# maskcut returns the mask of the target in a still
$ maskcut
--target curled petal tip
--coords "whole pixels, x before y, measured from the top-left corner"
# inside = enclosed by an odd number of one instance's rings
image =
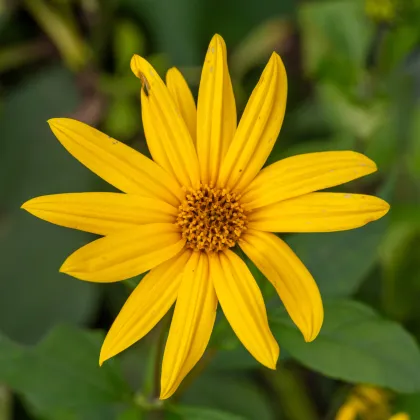
[[[140,70],[141,62],[141,58],[139,55],[135,54],[134,54],[131,60],[130,65],[132,71],[137,78],[141,78],[141,74],[142,74]]]

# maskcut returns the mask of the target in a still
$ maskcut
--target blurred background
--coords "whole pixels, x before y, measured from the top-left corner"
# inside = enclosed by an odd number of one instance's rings
[[[196,420],[326,420],[336,418],[339,408],[358,398],[363,407],[361,419],[386,420],[399,410],[410,414],[412,420],[420,420],[420,353],[416,343],[420,338],[420,0],[338,0],[320,1],[276,0],[231,2],[219,0],[0,0],[0,419],[85,420],[189,419]],[[84,283],[57,272],[66,256],[92,239],[90,235],[44,223],[19,209],[21,203],[35,196],[64,192],[105,191],[111,188],[71,157],[51,134],[45,120],[54,117],[72,117],[87,123],[147,154],[140,115],[139,82],[130,71],[129,62],[134,52],[147,58],[163,77],[170,66],[180,67],[196,97],[204,53],[213,34],[220,33],[227,43],[230,69],[239,116],[273,49],[281,55],[288,73],[289,93],[285,122],[269,162],[300,153],[330,150],[354,150],[364,153],[378,163],[379,173],[343,186],[339,190],[376,194],[391,202],[391,211],[384,219],[354,231],[325,234],[295,234],[285,238],[314,275],[325,301],[326,322],[316,343],[306,344],[287,318],[271,286],[249,262],[262,289],[269,309],[270,324],[283,350],[277,371],[271,372],[258,365],[242,348],[222,316],[217,323],[207,354],[173,399],[163,406],[155,400],[160,353],[156,331],[100,369],[97,360],[102,339],[136,281],[104,285]],[[357,384],[372,384],[368,391]]]

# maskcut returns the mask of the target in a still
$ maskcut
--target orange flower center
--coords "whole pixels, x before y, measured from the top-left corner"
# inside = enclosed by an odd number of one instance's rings
[[[215,252],[230,248],[236,244],[242,233],[247,228],[246,215],[242,206],[239,201],[241,195],[232,193],[225,189],[219,189],[206,185],[202,185],[198,190],[189,190],[186,195],[184,202],[179,206],[179,212],[176,224],[182,228],[182,235],[186,240],[186,246],[197,251]]]

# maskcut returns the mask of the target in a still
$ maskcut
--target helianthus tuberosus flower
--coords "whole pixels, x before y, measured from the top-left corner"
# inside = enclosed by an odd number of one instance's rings
[[[113,282],[130,278],[150,270],[127,300],[105,339],[100,356],[100,364],[124,350],[147,334],[176,302],[163,360],[161,383],[161,399],[168,398],[203,355],[213,329],[218,303],[244,347],[263,365],[275,370],[280,348],[271,332],[262,295],[246,264],[232,249],[237,244],[275,287],[289,314],[308,342],[317,336],[323,322],[323,307],[317,285],[309,272],[285,242],[272,232],[316,232],[352,229],[382,217],[390,208],[384,200],[368,195],[316,192],[377,171],[375,164],[365,156],[351,151],[312,153],[288,158],[262,169],[278,136],[285,112],[287,91],[286,72],[279,55],[272,54],[238,124],[234,97],[227,65],[225,42],[216,34],[210,42],[203,67],[197,106],[185,81],[178,69],[169,70],[165,84],[150,64],[142,57],[134,56],[131,63],[132,71],[142,82],[141,97],[143,125],[152,160],[112,138],[80,122],[62,118],[49,120],[52,131],[70,154],[123,193],[82,193],[50,195],[33,199],[22,205],[25,210],[50,222],[104,236],[72,253],[59,270],[82,280],[97,282]]]
[[[406,413],[402,412],[392,415],[391,416],[390,397],[388,392],[380,388],[366,385],[359,385],[353,388],[348,398],[338,411],[335,420],[410,420],[410,416]]]
[[[365,11],[367,15],[372,19],[379,22],[392,22],[396,19],[398,4],[398,0],[365,0]]]

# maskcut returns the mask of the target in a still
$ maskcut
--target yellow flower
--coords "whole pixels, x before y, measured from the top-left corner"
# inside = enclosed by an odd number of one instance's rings
[[[169,398],[205,352],[214,324],[218,303],[241,342],[258,361],[274,370],[279,354],[279,347],[269,328],[263,297],[247,266],[231,249],[237,243],[274,286],[291,317],[308,342],[317,336],[323,322],[323,306],[317,286],[309,272],[285,242],[272,232],[319,232],[352,229],[382,217],[390,207],[382,199],[366,195],[314,192],[350,181],[376,171],[376,165],[364,155],[349,151],[304,154],[285,159],[262,169],[280,131],[286,107],[287,85],[286,71],[279,56],[274,52],[248,102],[238,127],[235,102],[227,64],[225,43],[219,35],[214,35],[207,52],[200,82],[197,110],[190,91],[180,72],[174,68],[167,73],[166,85],[146,60],[136,54],[131,61],[132,70],[142,83],[141,96],[143,125],[152,160],[112,138],[80,122],[62,118],[48,121],[52,130],[64,147],[83,164],[124,193],[81,193],[50,195],[33,199],[22,205],[27,211],[49,222],[105,236],[75,251],[63,264],[60,271],[82,280],[97,282],[113,282],[130,278],[150,270],[127,300],[105,339],[100,356],[101,364],[145,336],[177,301],[164,354],[161,381],[161,399]]]
[[[410,416],[407,413],[401,412],[390,417],[389,420],[410,420]]]
[[[410,420],[410,416],[408,414],[401,412],[390,416],[390,396],[384,389],[366,385],[359,385],[354,387],[346,401],[336,414],[335,420]]]
[[[397,0],[365,0],[365,12],[371,19],[382,22],[391,22],[395,20],[397,12]]]

